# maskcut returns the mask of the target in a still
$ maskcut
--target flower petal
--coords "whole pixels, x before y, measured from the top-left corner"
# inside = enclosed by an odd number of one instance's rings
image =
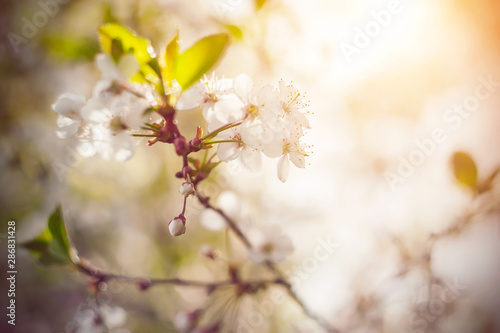
[[[127,54],[123,56],[120,58],[117,68],[118,72],[122,79],[128,81],[139,71],[140,67],[139,63],[136,58],[135,55],[131,54]]]
[[[239,157],[240,155],[239,143],[235,142],[226,142],[218,144],[217,151],[217,155],[221,161],[227,162],[235,159]]]
[[[203,83],[198,83],[183,93],[177,102],[175,106],[176,109],[181,111],[186,110],[190,110],[194,109],[198,107],[202,104],[203,100]]]
[[[65,93],[67,94],[62,94],[52,106],[53,110],[60,115],[72,119],[80,119],[80,109],[84,106],[85,102],[85,97],[80,95]]]
[[[262,166],[262,162],[261,155],[260,151],[248,147],[244,147],[241,151],[240,160],[243,165],[250,171],[253,172],[257,172],[261,170]]]
[[[111,80],[116,80],[120,78],[120,73],[112,58],[107,54],[102,53],[97,55],[95,59],[97,67],[101,73],[103,78]]]
[[[277,174],[280,181],[284,182],[287,180],[289,173],[289,164],[288,155],[286,154],[284,154],[280,159],[278,162],[277,167]]]
[[[72,119],[64,116],[60,115],[57,122],[59,127],[56,131],[56,135],[60,138],[66,138],[70,137],[74,135],[78,132],[78,130],[81,125],[81,121]]]
[[[253,89],[253,82],[251,78],[246,74],[240,74],[233,79],[233,88],[236,95],[247,105],[250,101]]]
[[[306,164],[305,157],[303,154],[297,152],[293,152],[293,151],[289,153],[290,159],[290,160],[296,167],[301,168],[305,168]]]

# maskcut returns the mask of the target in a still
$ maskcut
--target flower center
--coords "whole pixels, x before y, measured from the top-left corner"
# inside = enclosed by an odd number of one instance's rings
[[[121,131],[126,130],[129,128],[122,122],[121,117],[113,117],[110,121],[110,127],[111,131],[115,134]]]
[[[266,254],[271,254],[275,249],[275,245],[272,243],[266,243],[261,247],[261,251]]]

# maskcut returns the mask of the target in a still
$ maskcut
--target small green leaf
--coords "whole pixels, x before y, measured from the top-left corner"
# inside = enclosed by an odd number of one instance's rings
[[[51,249],[63,256],[66,256],[71,261],[71,248],[64,220],[62,214],[62,210],[60,204],[49,218],[48,225],[49,231],[53,238],[53,242],[51,244]]]
[[[154,51],[149,40],[138,36],[127,28],[119,24],[113,23],[103,25],[99,29],[100,42],[104,51],[112,55],[115,60],[119,52],[119,55],[132,53],[136,56],[137,60],[140,64],[149,63],[155,56]]]
[[[229,36],[225,33],[204,37],[176,58],[174,70],[175,78],[184,91],[187,89],[196,82],[215,65],[225,50],[229,43]]]
[[[457,180],[461,183],[467,186],[472,188],[476,188],[478,174],[476,165],[474,161],[470,155],[464,152],[456,152],[452,157],[452,163],[454,175]]]
[[[60,206],[58,206],[49,218],[47,227],[34,239],[22,245],[29,250],[44,264],[63,263],[74,262],[75,251],[70,244]]]
[[[177,59],[179,55],[178,34],[178,32],[175,37],[169,43],[166,48],[164,59],[165,66],[162,73],[164,79],[168,82],[172,81],[175,77],[175,66]]]
[[[50,56],[58,60],[71,60],[69,61],[88,60],[93,59],[95,55],[99,52],[99,44],[93,39],[84,37],[80,37],[68,35],[44,34],[41,38],[40,42]]]

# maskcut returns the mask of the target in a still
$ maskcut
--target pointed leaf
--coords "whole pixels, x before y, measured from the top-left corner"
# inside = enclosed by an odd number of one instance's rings
[[[165,51],[164,60],[165,66],[162,73],[164,79],[168,82],[172,81],[175,77],[175,66],[177,59],[179,55],[178,33],[176,35],[167,46]]]
[[[155,56],[154,51],[148,39],[140,37],[122,25],[114,23],[110,23],[104,25],[99,28],[100,43],[104,51],[112,55],[115,60],[117,55],[127,54],[131,53],[135,55],[139,63],[141,64],[150,62]]]
[[[184,91],[187,89],[196,82],[215,65],[225,50],[229,43],[229,37],[226,33],[208,36],[203,38],[177,57],[175,62],[174,75],[175,78]]]
[[[476,165],[474,161],[470,155],[464,152],[456,152],[452,157],[452,162],[454,175],[457,180],[461,183],[471,188],[475,188],[477,184],[477,178],[478,174]]]
[[[69,240],[63,218],[61,208],[59,205],[49,218],[47,227],[34,239],[22,245],[35,255],[42,264],[59,264],[73,262],[76,252],[72,247]]]

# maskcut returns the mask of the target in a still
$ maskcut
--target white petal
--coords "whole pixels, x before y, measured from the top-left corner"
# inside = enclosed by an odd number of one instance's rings
[[[203,104],[203,115],[208,124],[214,121],[215,120],[218,122],[222,123],[226,123],[227,122],[220,121],[216,116],[216,111],[215,107],[216,103],[215,103],[211,101],[208,102]]]
[[[286,98],[286,84],[284,80],[280,80],[279,82],[279,86],[280,96],[282,100],[285,100]]]
[[[115,135],[110,135],[108,138],[104,137],[100,142],[96,142],[95,146],[98,154],[104,159],[109,160],[115,160],[121,162],[125,161],[129,159],[133,156],[135,147],[135,143],[132,137],[128,133],[124,132],[120,132],[119,134]]]
[[[245,147],[241,150],[240,159],[241,163],[250,171],[255,172],[259,172],[262,167],[261,153],[255,149],[249,148],[250,147]]]
[[[215,114],[219,120],[224,123],[228,123],[240,120],[244,117],[245,114],[243,110],[244,104],[234,95],[229,95],[215,103],[214,110]]]
[[[92,142],[88,140],[80,140],[76,148],[78,154],[85,158],[86,157],[91,157],[95,155],[96,151],[94,146]]]
[[[296,110],[292,112],[292,116],[298,124],[306,128],[310,128],[309,120],[307,118],[304,113],[301,112],[297,110]]]
[[[249,104],[253,89],[253,82],[251,78],[247,75],[245,74],[240,74],[233,79],[233,88],[236,95],[246,104]]]
[[[72,119],[69,118],[62,115],[58,117],[58,121],[57,122],[59,127],[56,131],[57,136],[60,138],[67,138],[74,135],[78,132],[78,130],[81,125],[81,121]]]
[[[115,80],[120,78],[120,74],[118,69],[110,55],[101,53],[97,55],[95,59],[96,63],[97,66],[100,71],[103,78],[111,80]]]
[[[90,104],[88,105],[82,109],[82,116],[85,121],[89,123],[108,125],[113,116],[111,112],[111,111],[105,108],[95,108]]]
[[[80,95],[72,94],[66,93],[68,94],[62,94],[52,106],[53,110],[60,115],[73,119],[77,119],[80,118],[80,109],[84,106],[85,102],[85,97]]]
[[[282,155],[283,153],[283,139],[281,138],[277,138],[273,140],[268,142],[264,145],[263,146],[263,151],[265,155],[271,158],[276,158]]]
[[[279,159],[277,167],[277,174],[280,181],[284,182],[287,180],[289,173],[289,162],[287,154],[285,154]]]
[[[139,62],[138,62],[136,57],[132,54],[127,54],[123,56],[122,56],[118,64],[118,71],[122,79],[126,80],[127,81],[131,79],[138,72],[140,68]]]
[[[235,159],[239,157],[240,155],[239,143],[225,142],[226,143],[222,143],[218,144],[217,151],[217,155],[219,159],[225,162],[227,162]]]
[[[303,154],[296,152],[289,152],[290,160],[296,167],[301,168],[305,168],[306,164],[305,157]]]
[[[203,83],[198,83],[183,93],[177,102],[175,106],[176,110],[191,110],[200,106],[203,100],[204,95],[203,92]]]
[[[209,122],[207,127],[209,132],[211,132],[218,129],[223,126],[227,124],[219,121],[215,116],[214,119]]]

